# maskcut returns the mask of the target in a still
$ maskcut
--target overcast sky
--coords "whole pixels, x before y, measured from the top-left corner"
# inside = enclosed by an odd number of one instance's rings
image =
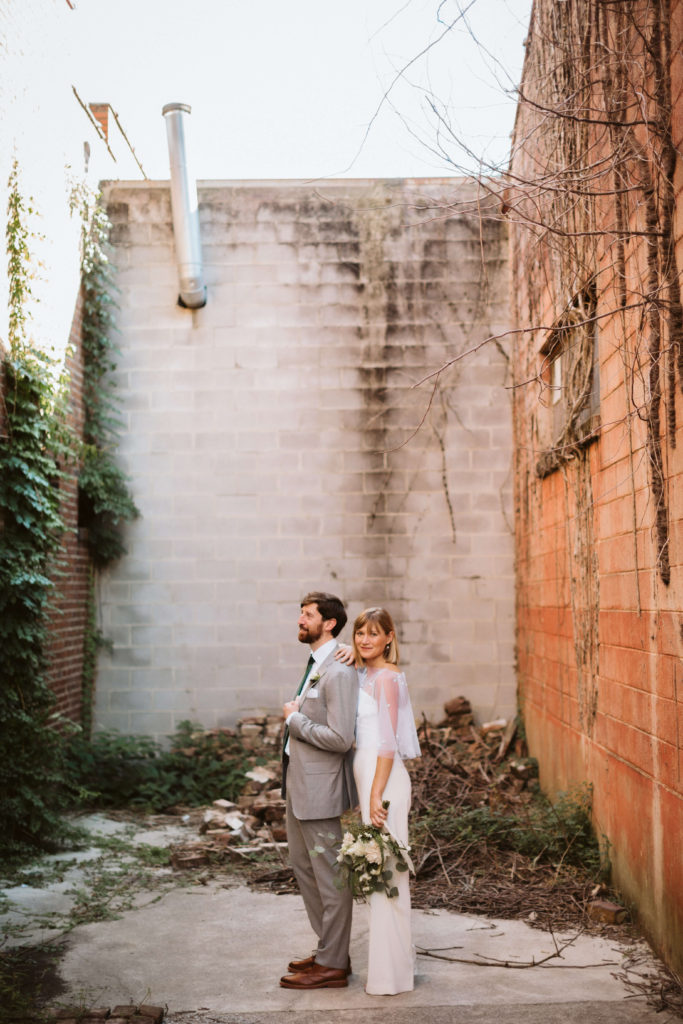
[[[72,23],[79,71],[75,85],[89,102],[109,102],[118,113],[149,178],[168,178],[168,163],[162,105],[177,100],[191,105],[190,136],[195,174],[200,178],[415,177],[474,171],[480,157],[496,165],[506,160],[531,0],[345,0],[341,3],[310,0],[78,0]],[[464,139],[469,156],[452,136]],[[431,152],[442,140],[444,153]]]

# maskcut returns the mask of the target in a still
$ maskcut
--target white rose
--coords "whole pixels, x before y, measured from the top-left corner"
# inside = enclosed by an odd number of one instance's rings
[[[370,863],[377,864],[381,864],[382,860],[382,852],[379,845],[376,840],[373,840],[367,844],[364,854],[366,858]]]

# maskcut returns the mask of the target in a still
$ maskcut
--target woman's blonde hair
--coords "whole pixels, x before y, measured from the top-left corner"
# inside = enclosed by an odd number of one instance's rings
[[[356,632],[369,622],[378,625],[386,634],[393,633],[393,637],[385,649],[384,656],[390,664],[399,665],[399,650],[394,623],[390,614],[387,610],[381,607],[370,607],[361,612],[354,621],[352,643],[354,655],[357,663],[363,663],[362,658],[356,644]]]

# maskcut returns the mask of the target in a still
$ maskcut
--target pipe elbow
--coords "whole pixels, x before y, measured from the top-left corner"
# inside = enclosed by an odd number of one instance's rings
[[[202,308],[206,305],[207,299],[207,289],[201,277],[197,277],[185,278],[181,275],[179,283],[179,288],[178,305],[183,308],[194,309]]]

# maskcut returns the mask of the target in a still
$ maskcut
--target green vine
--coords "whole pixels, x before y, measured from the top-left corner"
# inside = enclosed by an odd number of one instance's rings
[[[82,259],[84,396],[84,438],[80,446],[66,425],[67,380],[58,376],[56,363],[29,339],[32,262],[28,221],[34,211],[21,192],[16,161],[9,178],[6,238],[9,295],[8,348],[1,356],[0,465],[0,856],[18,855],[37,847],[52,847],[69,833],[59,814],[69,794],[64,723],[55,712],[55,698],[47,683],[48,612],[60,571],[59,552],[65,525],[61,510],[60,483],[77,450],[82,467],[79,477],[79,525],[86,526],[93,568],[105,566],[124,552],[121,534],[122,522],[138,515],[124,476],[112,458],[118,424],[110,373],[114,369],[112,280],[107,254],[108,222],[100,205],[89,201],[84,188],[77,192],[84,218]],[[94,577],[91,570],[83,664],[83,726],[89,734],[97,650],[103,641],[96,624]]]
[[[100,569],[126,553],[122,538],[122,524],[139,516],[124,474],[112,457],[121,423],[118,416],[118,404],[111,375],[116,366],[115,357],[117,350],[113,341],[115,328],[112,268],[108,256],[110,223],[97,198],[92,205],[83,190],[78,195],[82,206],[83,228],[82,282],[83,296],[82,338],[84,369],[83,397],[85,418],[83,463],[79,478],[79,522],[88,528],[88,545],[94,565]]]
[[[79,207],[83,224],[81,275],[83,299],[82,324],[84,430],[81,470],[79,476],[79,525],[87,528],[88,547],[92,562],[88,585],[82,671],[82,724],[85,736],[90,736],[98,651],[107,644],[97,624],[95,573],[125,553],[122,537],[122,524],[140,515],[129,490],[125,476],[113,458],[119,427],[118,406],[111,375],[116,366],[114,285],[109,253],[110,224],[97,196],[93,196],[83,185],[72,190],[72,210]]]
[[[46,682],[47,611],[57,572],[57,557],[64,525],[60,510],[59,484],[70,445],[63,418],[63,381],[56,376],[54,361],[30,343],[27,333],[31,270],[30,235],[27,222],[33,211],[21,196],[16,160],[9,179],[6,236],[9,294],[9,350],[2,353],[2,429],[0,437],[0,736],[0,853],[14,853],[37,846],[51,846],[65,831],[59,816],[57,790],[61,781],[62,745],[54,712],[54,697]]]

